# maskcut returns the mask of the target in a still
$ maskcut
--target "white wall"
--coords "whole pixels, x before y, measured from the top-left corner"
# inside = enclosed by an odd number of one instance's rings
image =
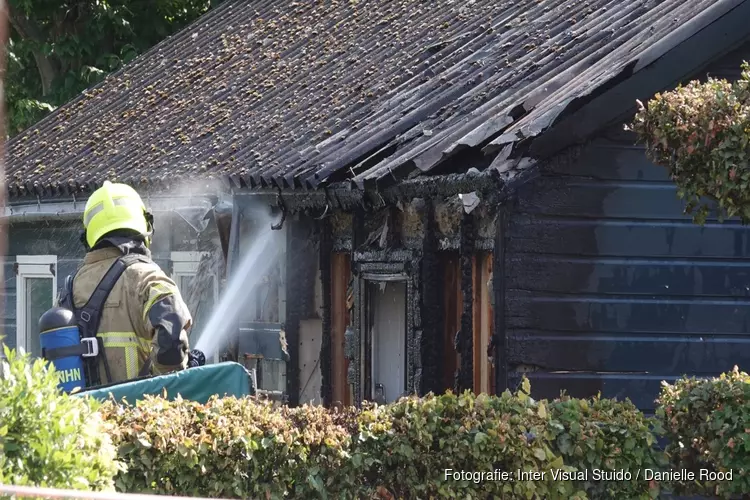
[[[322,285],[320,279],[320,268],[316,269],[314,298],[316,318],[305,319],[300,322],[300,332],[299,351],[300,403],[322,404],[321,392],[322,378],[319,360],[322,341],[322,320],[323,308]]]
[[[318,319],[304,320],[300,322],[300,353],[299,358],[300,368],[299,372],[300,378],[300,403],[322,404],[321,393],[322,380],[319,362],[319,358],[322,336],[322,321]]]

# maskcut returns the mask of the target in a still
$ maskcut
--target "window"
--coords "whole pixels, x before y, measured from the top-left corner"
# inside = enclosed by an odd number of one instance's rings
[[[198,290],[192,290],[193,280],[198,273],[201,260],[209,252],[172,252],[173,271],[172,276],[189,308],[193,319],[193,324],[190,335],[190,345],[192,349],[196,346],[215,304],[218,300],[219,283],[215,274],[211,271],[204,279],[206,280]],[[218,352],[214,357],[214,362],[218,361]]]
[[[23,349],[35,357],[41,356],[41,351],[38,324],[39,317],[47,310],[53,307],[57,291],[57,257],[53,255],[37,255],[33,256],[16,256],[16,281],[17,287],[16,294],[16,346]]]

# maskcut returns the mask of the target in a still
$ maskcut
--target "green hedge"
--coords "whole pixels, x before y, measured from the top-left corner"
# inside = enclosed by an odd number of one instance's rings
[[[706,81],[695,80],[670,91],[656,94],[644,105],[638,101],[638,110],[629,128],[636,132],[641,142],[645,143],[647,156],[655,163],[665,167],[670,178],[676,184],[678,198],[685,200],[685,211],[693,216],[693,221],[702,225],[714,211],[720,220],[736,216],[745,224],[750,223],[750,149],[748,145],[748,128],[750,124],[750,66],[743,61],[740,78],[733,82],[709,77]]]
[[[464,498],[637,499],[655,498],[664,490],[729,498],[750,491],[750,404],[750,376],[737,370],[710,380],[681,379],[673,385],[663,384],[656,419],[648,419],[630,403],[598,398],[580,399],[563,396],[553,401],[533,401],[526,379],[520,391],[496,396],[465,394],[404,398],[390,405],[364,405],[362,409],[329,410],[319,407],[281,408],[250,398],[214,398],[206,404],[150,397],[133,407],[68,396],[58,392],[56,371],[5,348],[0,385],[0,483],[96,490],[115,488],[120,491],[236,498],[367,498],[392,496],[398,498]],[[645,471],[686,470],[695,474],[696,481],[638,478]],[[700,470],[732,474],[732,480],[702,479]],[[664,432],[670,444],[664,452],[656,447],[656,437]],[[518,472],[536,473],[536,477],[519,478]]]
[[[323,408],[310,406],[274,409],[271,403],[262,403],[251,399],[215,398],[204,405],[179,399],[172,401],[151,397],[132,408],[106,404],[102,409],[105,418],[118,426],[111,436],[119,447],[121,459],[127,464],[128,471],[116,478],[118,491],[240,498],[281,497],[288,494],[303,498],[347,487],[339,484],[338,470],[345,470],[348,463],[346,452],[350,447],[351,437],[345,427],[335,422],[333,416]]]
[[[660,470],[666,465],[666,458],[663,452],[656,447],[656,436],[658,432],[658,423],[646,418],[630,401],[619,402],[611,399],[579,399],[564,397],[551,404],[552,420],[550,424],[555,436],[555,449],[563,458],[564,462],[580,471],[588,471],[586,478],[576,482],[577,487],[585,490],[590,498],[619,499],[655,498],[660,492],[660,483],[648,481],[637,475],[637,471]]]
[[[213,399],[206,404],[149,398],[132,408],[107,403],[102,410],[106,419],[117,425],[112,436],[128,469],[116,478],[119,491],[146,492],[241,498],[366,498],[378,493],[403,498],[630,498],[654,498],[659,487],[647,481],[626,480],[612,473],[619,469],[627,471],[663,465],[663,456],[656,448],[650,422],[630,403],[599,399],[581,400],[565,397],[555,401],[533,401],[526,381],[522,391],[494,396],[466,394],[404,398],[388,406],[366,405],[360,410],[349,408],[342,412],[308,406],[278,409],[251,399]],[[518,471],[539,473],[537,477],[519,478]],[[607,480],[597,480],[595,470],[611,474]],[[588,471],[588,478],[582,480],[577,473]],[[559,472],[567,473],[567,478],[558,477]]]
[[[722,499],[750,492],[750,403],[750,376],[736,369],[717,378],[706,379],[682,378],[672,385],[664,383],[658,402],[660,406],[657,413],[662,421],[669,444],[667,450],[672,468],[678,471],[685,470],[694,476],[687,480],[677,479],[674,483],[676,491],[686,494],[716,495]],[[731,473],[731,479],[724,477],[727,473]]]
[[[517,471],[546,471],[564,469],[565,464],[552,445],[554,436],[546,403],[533,401],[522,393],[516,396],[506,393],[498,397],[465,393],[458,397],[452,394],[420,398],[405,398],[388,406],[367,408],[359,416],[359,432],[353,441],[351,474],[364,478],[362,493],[366,494],[379,487],[387,489],[398,498],[460,498],[469,494],[474,498],[545,498],[554,499],[587,498],[572,482],[557,479],[548,471],[543,478],[522,478],[515,475]],[[512,480],[503,480],[502,472],[513,474]],[[490,473],[489,477],[477,477],[479,472]]]
[[[39,360],[31,362],[29,356],[4,347],[5,359],[0,364],[0,484],[49,487],[83,490],[114,490],[113,478],[120,469],[116,460],[117,452],[108,434],[109,429],[97,411],[98,406],[95,402],[62,394],[57,388],[59,374]]]

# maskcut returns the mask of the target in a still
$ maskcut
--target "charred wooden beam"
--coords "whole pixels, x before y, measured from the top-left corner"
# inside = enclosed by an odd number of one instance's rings
[[[433,202],[428,202],[424,215],[424,226],[425,230],[423,243],[421,269],[423,334],[421,341],[422,363],[422,387],[417,388],[420,395],[432,392],[438,394],[442,392],[441,369],[441,364],[444,354],[442,333],[445,329],[443,299],[444,290],[443,277],[438,250],[438,242],[435,215],[435,208]]]
[[[328,218],[324,218],[319,224],[320,243],[319,254],[319,262],[322,296],[322,333],[320,355],[321,387],[321,397],[325,407],[330,407],[332,403],[333,392],[332,373],[332,334],[331,311],[332,303],[331,289],[332,275],[331,262],[333,245],[332,241],[331,226]]]
[[[300,319],[318,318],[315,293],[316,285],[315,281],[316,277],[316,271],[319,265],[318,251],[320,250],[320,232],[313,221],[310,217],[300,216],[300,220],[297,224],[298,234],[296,244],[299,246],[298,261],[297,265],[300,266],[301,272],[298,283],[300,287],[297,293],[300,295]]]
[[[287,305],[285,327],[285,332],[289,348],[290,358],[287,373],[287,389],[289,406],[295,406],[299,405],[300,392],[299,367],[300,357],[299,353],[300,345],[300,323],[305,314],[305,300],[306,282],[310,273],[308,268],[309,264],[307,242],[309,233],[304,226],[305,221],[295,220],[288,221],[287,263]]]
[[[507,241],[508,219],[507,207],[502,205],[498,209],[495,239],[495,246],[493,254],[493,270],[492,285],[494,296],[493,310],[494,333],[491,344],[494,351],[493,355],[495,368],[495,393],[499,394],[508,388],[508,367],[507,340],[505,314],[505,278],[506,274],[505,263],[505,254]]]
[[[347,366],[345,350],[345,334],[348,323],[348,292],[350,276],[350,256],[345,253],[334,253],[331,259],[331,338],[332,403],[334,406],[352,404],[348,397],[347,382]]]
[[[494,385],[494,373],[490,373],[489,357],[493,354],[487,351],[491,338],[493,327],[491,297],[493,293],[490,282],[492,274],[493,262],[493,253],[480,252],[475,254],[474,264],[473,299],[473,330],[474,384],[474,390],[475,394],[489,393]]]
[[[483,199],[498,197],[502,198],[509,191],[506,187],[507,179],[496,169],[487,169],[480,172],[462,173],[419,177],[402,181],[395,185],[378,190],[362,190],[348,182],[333,183],[326,188],[308,191],[296,190],[283,190],[284,204],[289,213],[298,213],[313,209],[319,209],[328,206],[334,209],[346,211],[354,211],[365,208],[375,210],[401,202],[408,202],[415,198],[436,199],[454,196],[460,193],[475,192],[481,194]],[[245,191],[239,196],[277,195],[277,190],[268,188],[257,188]]]
[[[460,282],[460,260],[456,253],[440,253],[440,260],[443,271],[442,278],[444,286],[443,306],[444,313],[443,346],[442,350],[443,356],[441,360],[441,375],[440,379],[442,389],[451,388],[455,390],[458,373],[458,358],[455,346],[456,333],[460,328],[460,319],[462,308]]]
[[[358,249],[364,245],[368,237],[365,224],[366,216],[364,209],[360,208],[354,211],[352,223],[352,254],[354,254]]]
[[[388,206],[387,217],[387,222],[389,227],[387,237],[387,248],[398,248],[402,247],[403,236],[402,231],[401,219],[399,216],[399,209],[394,205]]]
[[[423,381],[423,367],[422,348],[424,333],[423,315],[421,310],[422,300],[422,290],[420,286],[420,274],[421,256],[414,252],[411,259],[404,261],[404,269],[409,275],[407,282],[407,350],[408,369],[406,390],[410,394],[418,394]]]
[[[481,379],[482,371],[482,362],[480,352],[481,347],[482,327],[481,313],[482,301],[482,288],[480,284],[482,269],[482,254],[474,254],[472,261],[472,347],[473,369],[473,391],[478,395],[481,391],[482,383]]]
[[[458,347],[461,358],[456,390],[460,392],[473,389],[473,264],[475,245],[475,222],[472,214],[463,214],[461,225],[461,244],[460,248],[461,270],[461,286],[463,301]]]
[[[237,200],[233,199],[228,243],[228,247],[224,278],[229,282],[230,276],[238,269],[240,254],[240,230],[243,216],[243,212]],[[233,325],[234,329],[223,347],[229,359],[240,362],[238,349],[239,321]]]
[[[217,228],[218,235],[224,263],[223,266],[226,270],[226,265],[228,261],[230,249],[230,243],[231,223],[232,219],[231,214],[222,213],[218,213],[214,210],[215,223]]]

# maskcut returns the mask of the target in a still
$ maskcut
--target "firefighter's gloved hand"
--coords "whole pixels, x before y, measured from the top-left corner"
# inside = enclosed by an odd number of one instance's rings
[[[192,349],[188,354],[188,368],[196,367],[205,365],[206,360],[205,355],[202,351],[196,349]]]

